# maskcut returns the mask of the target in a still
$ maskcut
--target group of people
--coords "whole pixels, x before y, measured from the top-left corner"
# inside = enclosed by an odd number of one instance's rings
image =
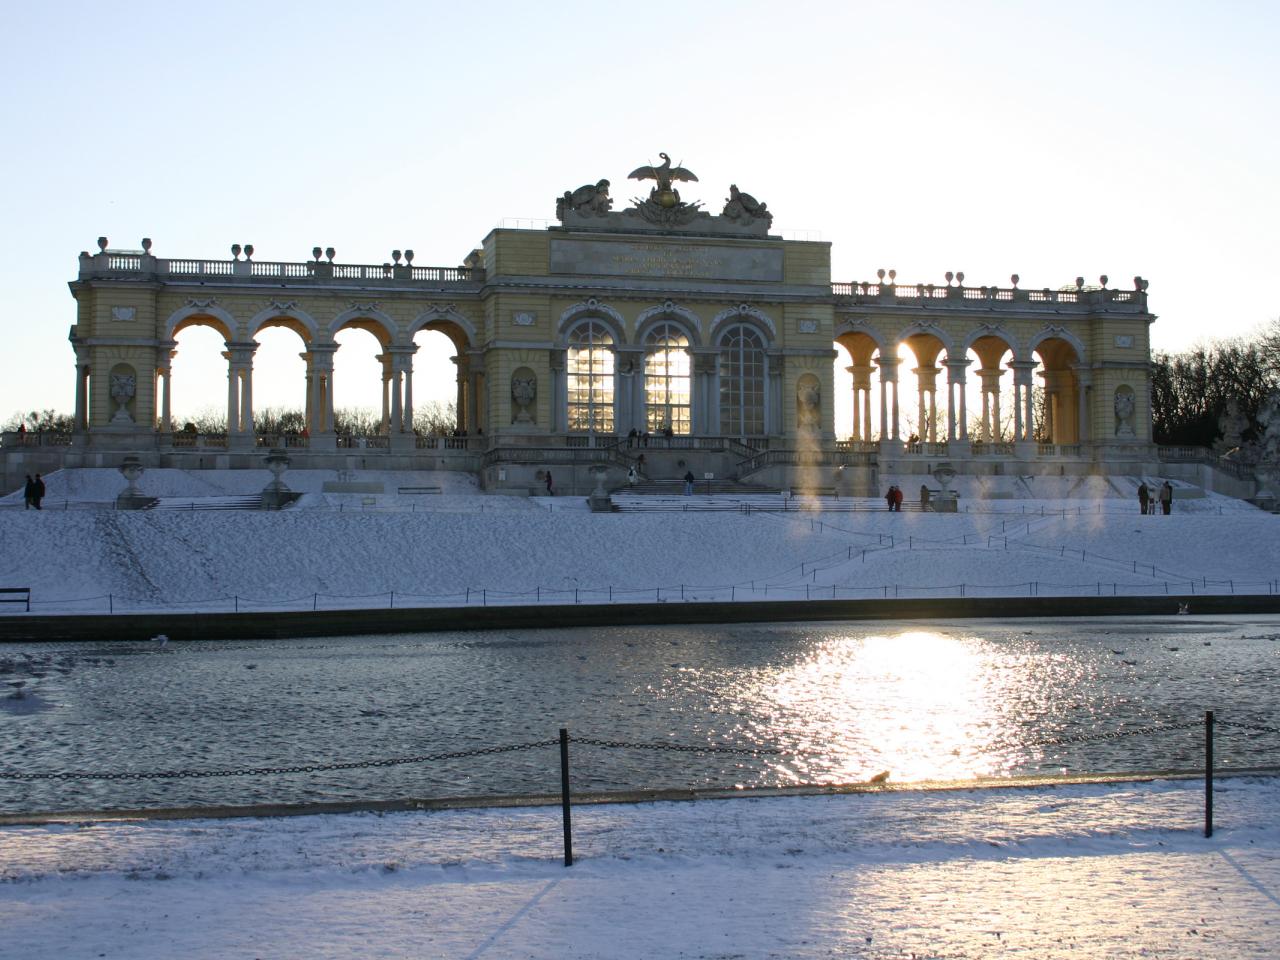
[[[1173,489],[1171,483],[1166,480],[1159,488],[1157,492],[1153,492],[1144,481],[1140,483],[1138,490],[1138,498],[1140,506],[1140,512],[1144,515],[1157,513],[1157,509],[1165,515],[1170,515],[1173,497]]]
[[[626,439],[626,445],[628,449],[635,447],[648,447],[651,436],[650,432],[646,430],[642,432],[635,428],[631,428],[628,433]],[[674,430],[669,426],[665,426],[660,430],[660,435],[664,438],[670,439],[674,437]]]
[[[888,508],[891,512],[901,512],[901,507],[903,500],[903,493],[900,487],[895,484],[890,486],[885,495]]]
[[[31,475],[26,475],[24,490],[25,509],[42,509],[42,501],[46,492],[46,487],[41,475],[37,473],[33,479]]]

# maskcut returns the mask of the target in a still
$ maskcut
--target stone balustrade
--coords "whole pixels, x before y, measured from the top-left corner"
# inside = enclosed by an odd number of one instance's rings
[[[204,283],[225,283],[232,284],[324,281],[387,284],[409,283],[438,284],[479,284],[485,277],[484,269],[467,267],[433,267],[386,263],[378,265],[344,264],[326,260],[295,262],[280,262],[245,259],[211,260],[184,258],[158,258],[146,253],[108,250],[96,255],[80,254],[79,279],[117,279],[198,280]]]
[[[1146,281],[1135,277],[1135,290],[1125,290],[1085,285],[1056,290],[1012,287],[964,286],[957,284],[898,284],[890,282],[865,282],[833,283],[831,287],[838,306],[889,306],[936,309],[1036,311],[1089,314],[1099,311],[1145,313],[1147,306]]]

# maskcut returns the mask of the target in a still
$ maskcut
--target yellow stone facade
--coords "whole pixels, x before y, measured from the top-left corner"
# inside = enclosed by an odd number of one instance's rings
[[[114,250],[101,238],[98,254],[81,253],[79,275],[70,285],[78,309],[69,337],[76,356],[76,449],[84,462],[108,462],[125,450],[165,463],[251,465],[260,447],[285,446],[314,466],[349,463],[355,439],[336,435],[332,411],[335,334],[352,325],[373,332],[382,346],[384,393],[383,430],[358,442],[362,464],[478,470],[489,485],[529,483],[531,465],[627,467],[625,439],[630,431],[655,433],[654,449],[691,451],[678,461],[726,476],[768,475],[781,486],[801,463],[829,470],[828,486],[843,468],[912,470],[943,458],[975,473],[1012,460],[1027,472],[1118,470],[1151,458],[1149,393],[1150,323],[1144,280],[1127,290],[1082,281],[1059,289],[964,285],[963,274],[939,284],[901,284],[883,270],[875,281],[832,283],[829,243],[783,239],[768,233],[772,215],[734,187],[720,217],[676,200],[688,223],[672,226],[667,201],[612,213],[604,182],[564,194],[560,225],[544,229],[494,229],[460,267],[418,267],[396,250],[392,263],[349,265],[316,248],[307,261],[264,261],[235,246],[232,260],[159,258],[146,240],[141,251]],[[177,333],[196,323],[214,328],[225,341],[228,369],[226,435],[194,438],[175,432],[169,407],[171,361]],[[262,437],[253,423],[253,359],[258,331],[278,325],[295,331],[307,362],[306,437]],[[413,433],[413,336],[423,328],[445,332],[454,343],[458,376],[458,430],[453,438],[424,438]],[[835,421],[836,344],[848,349],[854,391],[852,424]],[[969,383],[983,381],[981,416],[965,406]],[[909,398],[900,388],[907,370],[915,370],[921,389]],[[922,408],[914,438],[903,426],[906,409]],[[1045,400],[1032,416],[1033,385],[1043,389]],[[661,389],[677,399],[653,413]],[[650,178],[668,174],[664,167],[637,170]]]

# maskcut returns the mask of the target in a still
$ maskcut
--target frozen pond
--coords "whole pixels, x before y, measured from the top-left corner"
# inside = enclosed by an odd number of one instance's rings
[[[782,749],[783,755],[759,757],[573,746],[576,790],[850,782],[888,771],[894,781],[1035,773],[1189,768],[1202,763],[1202,733],[1198,728],[1108,739],[1097,736],[1143,726],[1200,722],[1206,708],[1231,721],[1277,726],[1280,617],[1190,617],[1137,620],[886,622],[649,627],[407,635],[222,643],[47,644],[0,647],[3,771],[138,771],[290,766],[434,754],[549,739],[565,724],[575,736],[646,743],[727,744]],[[0,809],[4,812],[235,803],[543,793],[558,790],[557,752],[544,746],[527,751],[359,770],[178,780],[0,782]],[[1280,738],[1223,729],[1216,745],[1220,766],[1276,764]],[[1079,735],[1083,742],[1036,745]]]

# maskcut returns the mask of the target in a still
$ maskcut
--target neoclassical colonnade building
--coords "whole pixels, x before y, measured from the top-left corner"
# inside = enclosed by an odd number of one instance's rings
[[[125,451],[152,465],[257,467],[265,448],[287,446],[296,467],[476,470],[487,489],[530,489],[545,470],[555,469],[559,484],[589,489],[588,470],[602,464],[623,474],[643,451],[650,476],[680,476],[687,469],[782,487],[874,488],[877,472],[925,472],[942,459],[962,473],[1136,473],[1152,461],[1147,283],[1138,277],[1126,290],[1079,280],[1060,288],[967,284],[962,273],[935,284],[900,283],[893,270],[861,282],[831,282],[829,243],[783,239],[771,233],[773,211],[732,184],[718,213],[679,197],[698,177],[664,158],[630,174],[652,188],[625,209],[615,211],[607,179],[565,192],[556,201],[556,222],[545,229],[495,229],[456,267],[422,267],[400,250],[383,264],[345,264],[318,246],[302,261],[264,260],[235,244],[231,259],[162,258],[143,240],[140,250],[115,250],[101,237],[97,253],[80,253],[71,341],[75,359],[75,429],[61,463],[115,466]],[[174,428],[172,362],[180,331],[195,325],[211,327],[226,344],[226,431],[198,436]],[[380,344],[383,401],[380,430],[362,438],[337,434],[333,410],[335,337],[351,326],[369,331]],[[275,326],[294,332],[307,370],[298,390],[307,429],[285,437],[264,435],[254,420],[255,353],[261,331]],[[443,332],[452,344],[457,373],[457,424],[450,436],[426,436],[414,430],[414,338],[422,329]],[[651,435],[649,447],[627,446],[632,430]]]

